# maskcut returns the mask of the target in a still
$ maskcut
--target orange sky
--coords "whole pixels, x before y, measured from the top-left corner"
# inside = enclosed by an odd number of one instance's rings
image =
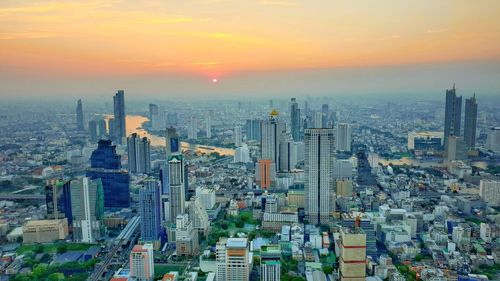
[[[32,83],[33,79],[51,78],[54,82],[80,78],[81,85],[69,85],[75,90],[101,77],[171,77],[175,84],[176,75],[222,80],[243,73],[317,69],[358,68],[472,62],[493,62],[496,70],[500,59],[500,0],[423,0],[419,1],[385,0],[196,0],[169,0],[157,1],[135,0],[83,0],[73,1],[51,0],[1,0],[0,5],[0,83],[0,94],[26,91],[36,92],[41,87]],[[479,65],[479,70],[491,74],[489,89],[496,90],[495,74]],[[108,91],[120,82],[115,81],[94,91]],[[480,83],[475,80],[468,84],[474,90]],[[227,92],[241,88],[242,82],[227,90]],[[461,68],[463,78],[468,76],[465,68]],[[160,91],[164,86],[160,85],[150,90]],[[48,92],[54,88],[43,84]],[[136,88],[146,87],[147,81]],[[448,85],[452,81],[442,81]]]

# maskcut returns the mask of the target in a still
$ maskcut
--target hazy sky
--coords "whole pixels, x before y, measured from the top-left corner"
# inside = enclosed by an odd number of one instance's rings
[[[454,81],[465,90],[491,95],[500,94],[500,0],[435,0],[413,1],[389,0],[344,1],[336,0],[181,0],[146,1],[138,0],[84,0],[80,1],[2,0],[0,4],[0,96],[64,94],[71,95],[94,95],[111,94],[117,89],[124,89],[132,95],[245,95],[250,94],[263,95],[360,93],[435,92],[440,93]],[[218,83],[210,82],[217,77]]]

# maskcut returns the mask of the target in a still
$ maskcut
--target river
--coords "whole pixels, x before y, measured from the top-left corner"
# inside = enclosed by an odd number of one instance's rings
[[[126,115],[126,131],[127,135],[135,133],[142,137],[147,137],[151,142],[152,146],[162,147],[166,147],[165,138],[150,133],[142,127],[145,122],[150,121],[147,117],[139,115]],[[203,145],[191,144],[187,142],[181,142],[181,146],[183,151],[191,150],[200,153],[210,154],[211,153],[216,152],[223,156],[232,156],[236,153],[234,149],[218,147],[214,146]]]

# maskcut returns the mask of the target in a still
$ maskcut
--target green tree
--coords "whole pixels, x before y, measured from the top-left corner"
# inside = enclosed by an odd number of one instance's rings
[[[65,243],[61,243],[63,244],[59,244],[57,247],[57,253],[60,254],[67,252],[68,248],[67,244]]]
[[[322,267],[324,273],[328,275],[333,273],[333,266],[329,265],[325,265],[324,267],[323,265],[323,269]]]
[[[34,252],[38,254],[43,253],[44,251],[44,247],[45,249],[44,245],[40,244],[39,244],[34,248]]]

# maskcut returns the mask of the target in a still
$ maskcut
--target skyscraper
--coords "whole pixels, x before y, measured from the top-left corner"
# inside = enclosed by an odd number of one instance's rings
[[[72,221],[71,196],[70,181],[65,181],[61,179],[56,180],[52,180],[48,181],[45,187],[45,191],[47,212],[48,218],[55,219],[68,218],[68,224],[71,225]]]
[[[261,281],[279,281],[281,274],[281,250],[279,245],[261,245],[260,256],[261,260],[260,264],[261,272]]]
[[[94,120],[92,120],[88,122],[88,129],[91,141],[97,141],[98,137],[98,131],[97,122]]]
[[[106,127],[106,121],[103,119],[101,118],[96,121],[97,122],[98,132],[98,139],[105,139],[107,134]]]
[[[282,137],[282,133],[286,131],[286,126],[284,122],[279,119],[279,113],[275,110],[273,110],[270,115],[268,119],[261,122],[261,159],[268,159],[276,164],[279,158],[279,144]]]
[[[104,190],[104,206],[107,208],[128,208],[130,204],[129,177],[129,173],[121,168],[121,156],[116,153],[116,148],[110,140],[99,140],[97,149],[93,151],[90,159],[91,167],[87,169],[86,176],[92,179],[101,179]]]
[[[187,132],[188,134],[188,139],[192,140],[196,140],[197,139],[198,129],[198,120],[195,118],[191,116],[189,121],[188,124]]]
[[[302,139],[301,130],[301,125],[300,110],[298,106],[298,104],[295,98],[292,98],[291,101],[290,111],[290,115],[291,121],[290,119],[292,137],[294,141],[299,141]]]
[[[82,131],[84,130],[84,121],[83,108],[81,99],[80,98],[77,102],[76,113],[76,120],[77,130]]]
[[[145,179],[143,187],[139,189],[139,214],[141,218],[141,240],[150,242],[158,240],[161,230],[161,210],[160,187],[160,181],[153,179]]]
[[[216,275],[218,281],[248,281],[250,274],[250,267],[248,243],[247,238],[220,238],[216,246],[216,259],[217,271]]]
[[[340,237],[339,241],[340,255],[339,263],[340,281],[365,281],[366,272],[366,235],[360,227],[356,226],[355,228],[350,228],[342,227],[340,230]]]
[[[465,100],[465,109],[464,132],[464,140],[468,148],[472,149],[475,148],[476,136],[477,113],[478,105],[476,101],[475,93],[474,96],[470,98]]]
[[[235,126],[234,129],[234,143],[236,147],[240,147],[242,143],[242,139],[241,126]]]
[[[178,214],[182,214],[185,213],[185,193],[186,189],[185,180],[185,172],[184,159],[181,154],[174,154],[169,157],[168,163],[169,197],[169,208],[170,206],[169,215],[169,221],[173,223],[175,220]]]
[[[329,221],[330,207],[330,193],[334,185],[332,173],[333,169],[334,129],[305,129],[305,170],[306,180],[305,184],[306,198],[306,214],[310,223],[315,224],[327,223]]]
[[[81,177],[71,181],[71,205],[73,220],[73,240],[88,243],[93,243],[97,240],[102,238],[104,234],[104,226],[102,221],[104,213],[104,195],[101,180],[92,180],[87,177]]]
[[[130,253],[130,275],[134,280],[139,281],[153,281],[154,277],[154,267],[153,244],[147,243],[143,245],[135,245]]]
[[[179,138],[176,129],[173,127],[171,127],[166,129],[166,137],[165,135],[166,141],[166,154],[167,160],[171,154],[180,152],[181,147],[180,146]]]
[[[448,136],[460,136],[461,124],[462,97],[457,97],[456,93],[455,84],[454,84],[452,89],[446,90],[446,98],[445,113],[444,136],[444,142],[446,146]]]
[[[341,151],[345,151],[350,152],[351,150],[351,128],[350,124],[344,123],[340,123],[337,125],[336,132],[336,140],[335,138],[336,144],[336,150]]]
[[[500,154],[500,127],[494,127],[489,129],[487,136],[486,148],[489,150],[494,152],[495,153]]]
[[[124,91],[119,89],[113,98],[114,104],[114,123],[115,127],[114,136],[114,141],[119,144],[123,144],[123,140],[126,136],[126,117],[125,108]]]
[[[139,137],[137,133],[134,133],[127,138],[128,156],[129,173],[141,173],[143,174],[152,172],[151,171],[150,143],[150,141],[145,137],[143,138]]]
[[[261,130],[261,120],[255,119],[248,119],[246,122],[245,128],[246,132],[247,140],[259,140],[260,142]]]
[[[332,126],[330,119],[330,112],[329,105],[327,104],[323,104],[322,107],[321,111],[322,115],[322,123],[321,128],[331,128]]]
[[[207,115],[206,118],[206,124],[205,122],[206,128],[206,137],[210,139],[212,136],[213,117],[214,113],[213,110],[210,110]]]
[[[279,146],[279,152],[278,171],[284,172],[288,172],[292,171],[295,167],[296,163],[296,155],[294,155],[294,143],[290,134],[288,133],[283,133]]]

